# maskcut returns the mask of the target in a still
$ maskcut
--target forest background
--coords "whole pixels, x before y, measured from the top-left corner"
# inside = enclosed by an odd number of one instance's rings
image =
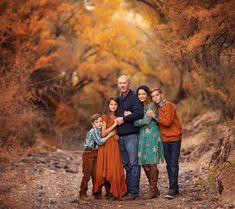
[[[220,110],[221,119],[234,119],[235,104],[234,79],[234,11],[231,11],[233,1],[188,1],[184,0],[172,1],[93,1],[94,6],[77,0],[61,1],[57,0],[51,1],[43,0],[39,1],[26,0],[22,1],[1,1],[0,8],[1,19],[0,38],[1,42],[0,79],[0,104],[1,110],[0,135],[7,137],[14,136],[21,139],[23,143],[33,143],[38,133],[49,134],[57,139],[61,137],[70,138],[65,135],[71,130],[76,135],[89,126],[89,117],[96,112],[102,112],[108,97],[117,95],[117,77],[121,74],[126,74],[130,76],[133,90],[140,84],[147,84],[151,87],[161,87],[166,96],[177,104],[180,117],[183,124],[187,123],[196,116],[210,109]]]
[[[133,91],[141,84],[162,88],[165,96],[176,104],[179,117],[184,127],[196,118],[202,118],[206,113],[215,112],[218,120],[208,126],[212,134],[221,133],[220,125],[231,128],[234,134],[235,100],[235,52],[234,48],[235,30],[235,13],[234,0],[125,0],[55,0],[51,1],[47,0],[1,0],[0,5],[0,125],[1,149],[4,150],[7,143],[14,147],[28,148],[39,144],[45,149],[52,150],[57,148],[70,149],[77,149],[79,144],[83,142],[86,131],[90,128],[89,118],[94,113],[102,113],[106,104],[107,98],[118,95],[117,84],[118,75],[125,74],[130,75]],[[230,145],[229,154],[217,162],[225,162],[235,146]]]

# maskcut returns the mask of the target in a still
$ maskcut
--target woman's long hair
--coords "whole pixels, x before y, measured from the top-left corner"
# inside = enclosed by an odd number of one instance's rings
[[[109,106],[110,102],[113,101],[117,103],[117,106],[119,104],[118,99],[117,97],[110,97],[107,102],[106,105],[106,107],[104,113],[110,115],[110,111]],[[117,115],[118,111],[118,107],[114,114]]]
[[[147,94],[149,102],[151,102],[151,92],[148,86],[144,85],[142,85],[138,87],[136,91],[137,98],[138,96],[138,91],[140,90],[144,90]]]

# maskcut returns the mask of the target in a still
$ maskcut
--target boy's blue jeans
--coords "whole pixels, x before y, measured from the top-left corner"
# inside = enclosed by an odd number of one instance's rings
[[[164,151],[164,155],[166,162],[167,166],[166,166],[168,174],[170,189],[175,190],[173,191],[178,191],[179,188],[178,183],[179,165],[179,159],[181,144],[181,140],[177,140],[179,141],[167,142],[163,142]]]
[[[140,167],[138,164],[138,150],[139,138],[139,134],[133,134],[129,135],[121,136],[119,137],[119,141],[120,153],[121,151],[123,165],[126,171],[126,176],[127,190],[127,194],[138,195],[139,191],[140,173]]]

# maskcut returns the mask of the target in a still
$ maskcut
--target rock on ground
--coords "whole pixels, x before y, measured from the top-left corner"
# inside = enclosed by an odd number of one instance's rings
[[[159,181],[159,188],[161,193],[160,197],[149,200],[144,200],[138,199],[134,201],[121,201],[99,200],[95,200],[88,202],[83,202],[79,200],[79,187],[82,175],[81,162],[81,152],[74,152],[61,150],[53,153],[36,153],[20,160],[12,166],[12,168],[1,175],[2,179],[10,173],[18,174],[21,169],[23,173],[24,179],[12,188],[11,186],[11,182],[0,182],[1,187],[4,183],[7,191],[0,193],[0,208],[25,209],[62,209],[85,208],[89,209],[94,208],[118,208],[139,209],[143,208],[150,209],[154,208],[163,209],[173,209],[177,208],[184,209],[210,209],[221,208],[225,207],[218,201],[216,194],[211,193],[206,189],[201,187],[199,183],[199,179],[204,177],[204,173],[195,170],[193,163],[182,163],[180,166],[180,176],[179,180],[180,188],[180,194],[174,200],[167,200],[163,198],[168,189],[168,183],[167,176],[164,164],[159,165],[160,174]],[[148,187],[148,182],[142,169],[140,188],[140,192],[143,193],[147,191]],[[89,183],[89,195],[91,195],[91,183]],[[72,172],[67,168],[72,167]]]

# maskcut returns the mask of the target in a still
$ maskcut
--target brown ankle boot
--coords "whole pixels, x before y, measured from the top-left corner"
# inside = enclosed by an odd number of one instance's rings
[[[111,199],[113,196],[111,192],[110,193],[110,189],[111,185],[110,184],[106,179],[104,185],[105,186],[106,194],[105,195],[107,199]]]

